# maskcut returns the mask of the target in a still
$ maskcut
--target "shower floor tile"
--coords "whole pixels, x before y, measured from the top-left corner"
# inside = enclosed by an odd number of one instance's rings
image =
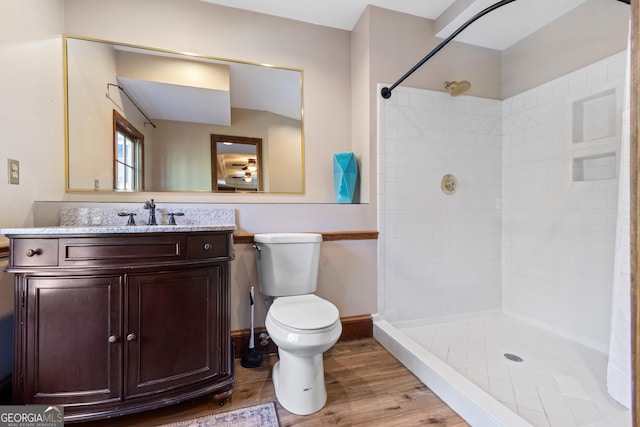
[[[630,411],[609,396],[606,387],[606,374],[607,358],[604,354],[504,315],[492,315],[465,320],[399,329],[421,346],[448,364],[486,392],[513,410],[534,426],[564,427],[571,426],[585,426],[618,427],[631,426]],[[505,352],[522,358],[521,362],[506,359]]]

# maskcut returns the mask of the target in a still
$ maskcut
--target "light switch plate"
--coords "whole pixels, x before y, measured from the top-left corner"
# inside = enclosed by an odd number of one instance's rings
[[[9,184],[19,185],[20,172],[19,169],[19,161],[12,159],[8,159],[8,178]]]

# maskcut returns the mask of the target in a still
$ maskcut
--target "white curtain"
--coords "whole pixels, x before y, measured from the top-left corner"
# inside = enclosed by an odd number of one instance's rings
[[[630,46],[627,50],[627,68],[624,89],[624,98],[621,139],[618,205],[614,267],[611,334],[607,372],[607,383],[609,394],[627,408],[631,408],[632,396],[631,369],[631,314],[630,227],[630,80]]]

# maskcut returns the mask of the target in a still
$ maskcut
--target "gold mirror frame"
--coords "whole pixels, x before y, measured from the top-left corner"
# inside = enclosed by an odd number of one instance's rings
[[[76,185],[74,166],[77,162],[75,158],[74,133],[72,125],[76,112],[69,92],[71,87],[68,40],[77,40],[115,46],[123,49],[147,51],[156,55],[167,56],[216,63],[225,63],[232,67],[247,67],[244,69],[263,70],[268,73],[280,73],[295,72],[296,89],[299,95],[299,119],[295,127],[291,125],[288,129],[294,129],[284,134],[277,135],[277,148],[273,148],[270,153],[268,145],[263,147],[265,158],[276,161],[275,165],[264,164],[263,168],[272,167],[276,175],[282,169],[282,162],[277,163],[277,150],[283,150],[288,146],[291,152],[287,154],[287,160],[292,167],[288,171],[287,179],[292,180],[288,185],[281,185],[284,179],[280,178],[278,185],[262,185],[267,191],[238,192],[233,194],[304,194],[305,186],[304,155],[305,151],[303,105],[303,70],[248,62],[238,60],[186,53],[144,46],[69,35],[64,35],[63,39],[65,122],[65,192],[117,194],[124,191],[107,188],[102,188],[100,184],[113,182],[113,176],[96,179],[84,177],[82,181],[85,185]],[[207,168],[194,168],[189,165],[189,169],[202,169],[202,177],[198,179],[201,184],[193,188],[158,188],[153,179],[145,178],[149,185],[140,192],[217,193],[212,185],[212,171],[216,169],[216,164],[208,163],[211,156],[209,134],[223,134],[244,135],[231,127],[213,126],[206,133],[206,141],[202,138],[198,138],[199,150],[206,146],[206,156],[202,153],[196,157],[202,162],[206,158]],[[100,96],[104,101],[105,95],[109,99],[109,86],[101,88]],[[93,158],[106,157],[100,153],[94,153],[90,150],[84,150],[93,154]],[[149,156],[144,165],[149,164],[151,155],[145,147],[145,155]],[[278,125],[288,119],[278,116],[273,120],[279,120]],[[290,119],[281,129],[295,122],[295,119]],[[249,132],[246,137],[256,137],[255,132]],[[143,166],[144,171],[149,171],[153,168]],[[295,145],[286,145],[290,141],[296,141]],[[263,138],[264,143],[268,144],[268,139]],[[113,170],[112,161],[108,169]],[[86,169],[96,170],[87,165]],[[274,116],[278,114],[268,113]]]

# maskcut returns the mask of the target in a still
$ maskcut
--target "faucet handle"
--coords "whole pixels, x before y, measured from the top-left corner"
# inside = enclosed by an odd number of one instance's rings
[[[123,217],[123,216],[127,216],[129,217],[128,219],[127,226],[132,226],[136,225],[133,217],[138,214],[134,213],[121,212],[116,215]]]
[[[184,216],[184,213],[182,212],[170,212],[169,214],[168,212],[169,218],[168,225],[176,225],[175,216]]]

